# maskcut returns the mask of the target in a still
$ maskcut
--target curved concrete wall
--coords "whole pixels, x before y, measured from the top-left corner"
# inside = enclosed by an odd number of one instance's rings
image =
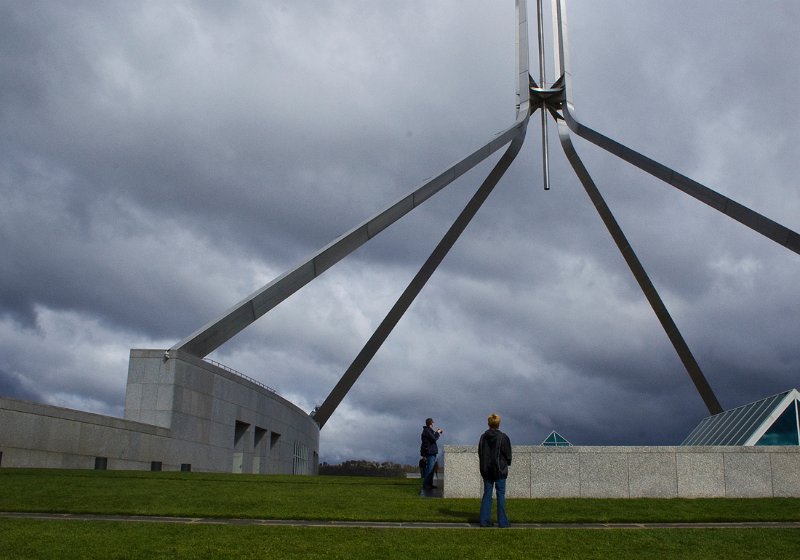
[[[190,469],[199,471],[295,474],[316,474],[318,470],[319,428],[312,418],[298,407],[266,388],[233,373],[188,354],[175,350],[166,358],[164,350],[132,350],[129,365],[125,419],[121,419],[47,405],[0,398],[0,467],[95,468],[146,470],[157,466],[164,470]]]
[[[318,464],[319,428],[312,418],[300,408],[266,388],[187,353],[173,350],[166,359],[164,350],[131,350],[125,406],[125,419],[170,428],[175,443],[174,454],[183,457],[181,463],[191,462],[195,469],[207,471],[300,474],[316,474]]]
[[[631,498],[652,497],[659,498],[736,497],[800,497],[800,447],[595,447],[576,446],[570,447],[514,446],[507,487],[507,496],[515,498],[556,498],[573,497],[596,498]],[[450,498],[474,498],[482,496],[482,483],[478,466],[477,447],[448,445],[444,447],[445,461],[445,477],[444,496]]]

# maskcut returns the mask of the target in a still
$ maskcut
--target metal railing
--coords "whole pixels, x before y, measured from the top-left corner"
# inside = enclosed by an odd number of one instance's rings
[[[211,359],[206,357],[202,359],[207,362],[228,372],[240,377],[265,389],[277,395],[279,393],[274,388],[270,387],[263,383],[227,366],[223,364]]]

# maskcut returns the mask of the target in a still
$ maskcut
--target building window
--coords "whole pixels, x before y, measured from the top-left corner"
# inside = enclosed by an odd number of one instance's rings
[[[796,446],[800,444],[800,435],[798,432],[798,419],[797,400],[794,400],[784,411],[759,440],[756,444],[760,446],[769,445],[787,445]]]
[[[308,449],[305,445],[298,441],[295,441],[294,446],[293,474],[300,475],[304,475],[311,474],[311,465],[310,465]]]

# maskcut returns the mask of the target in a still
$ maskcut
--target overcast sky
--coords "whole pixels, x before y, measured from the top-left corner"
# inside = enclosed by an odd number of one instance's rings
[[[514,0],[295,1],[102,1],[0,0],[0,395],[122,417],[129,348],[168,348],[246,296],[485,142],[515,119]],[[542,190],[540,128],[535,114],[522,153],[321,433],[321,460],[368,459],[415,462],[424,417],[432,416],[446,431],[441,443],[475,444],[493,410],[514,444],[538,444],[554,429],[576,445],[678,444],[708,411],[564,156],[551,122],[552,190]],[[576,114],[584,123],[792,229],[800,232],[800,54],[800,1],[571,0],[568,6]],[[726,410],[800,385],[800,257],[578,138],[575,144]],[[272,387],[308,412],[322,402],[497,159],[499,153],[391,227],[210,356]],[[555,80],[548,46],[548,83]]]

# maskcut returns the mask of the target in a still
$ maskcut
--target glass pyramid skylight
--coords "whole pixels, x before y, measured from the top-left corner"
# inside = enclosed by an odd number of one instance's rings
[[[712,445],[727,446],[778,445],[800,445],[800,393],[796,388],[776,395],[705,418],[689,435],[681,445],[690,446],[708,446]]]
[[[571,446],[573,445],[562,436],[553,430],[542,443],[541,446]]]

